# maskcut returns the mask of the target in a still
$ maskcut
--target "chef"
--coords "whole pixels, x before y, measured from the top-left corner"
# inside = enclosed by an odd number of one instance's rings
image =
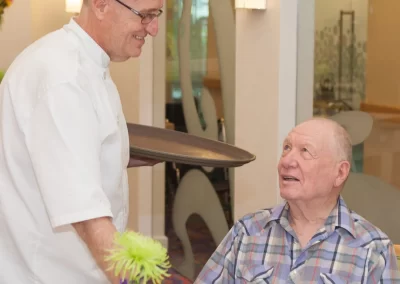
[[[163,0],[84,0],[80,14],[63,27],[47,35],[30,45],[17,57],[8,70],[0,87],[0,283],[27,284],[31,283],[52,284],[86,284],[119,283],[121,277],[113,275],[104,259],[107,249],[111,249],[115,232],[125,230],[128,216],[128,197],[127,166],[152,166],[156,161],[129,160],[129,137],[118,91],[110,75],[109,62],[121,62],[140,55],[147,36],[156,36],[158,29],[158,18],[162,12]]]

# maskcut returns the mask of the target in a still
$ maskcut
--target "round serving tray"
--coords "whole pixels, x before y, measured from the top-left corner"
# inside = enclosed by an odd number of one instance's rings
[[[209,167],[222,167],[226,168],[233,167],[239,167],[256,159],[255,155],[232,145],[214,140],[204,138],[177,131],[167,129],[148,126],[138,124],[128,123],[128,129],[130,141],[130,152],[131,156],[147,158],[168,162],[172,162]]]

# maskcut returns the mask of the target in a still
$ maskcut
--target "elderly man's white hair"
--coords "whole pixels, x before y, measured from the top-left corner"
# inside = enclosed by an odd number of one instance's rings
[[[352,161],[352,145],[351,138],[349,134],[344,127],[335,121],[331,119],[327,118],[320,118],[316,117],[310,119],[306,121],[321,121],[328,124],[332,127],[333,132],[332,139],[333,144],[337,151],[337,157],[339,161],[348,161],[351,165]]]

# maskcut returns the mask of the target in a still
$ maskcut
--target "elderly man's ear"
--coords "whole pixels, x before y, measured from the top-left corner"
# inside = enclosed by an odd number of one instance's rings
[[[342,161],[338,164],[337,175],[334,184],[335,187],[339,187],[343,185],[347,178],[349,174],[350,170],[350,163],[347,161]]]

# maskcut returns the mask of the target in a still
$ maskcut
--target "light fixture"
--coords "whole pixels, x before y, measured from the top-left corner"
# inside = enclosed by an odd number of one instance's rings
[[[82,0],[65,0],[65,11],[68,13],[79,13],[81,9],[82,4]]]
[[[238,9],[240,8],[245,9],[252,9],[265,10],[267,7],[267,0],[235,0],[235,8]]]

